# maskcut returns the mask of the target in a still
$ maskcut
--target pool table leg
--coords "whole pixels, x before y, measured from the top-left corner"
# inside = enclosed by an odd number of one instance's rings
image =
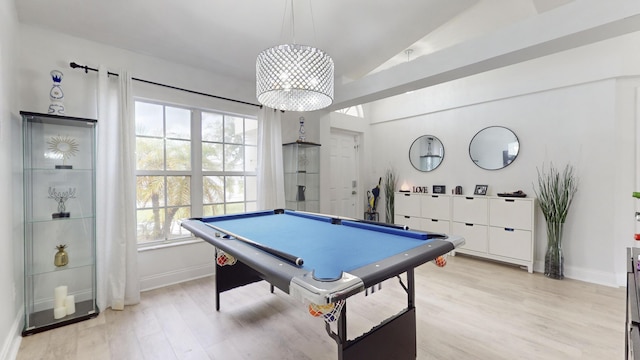
[[[407,299],[408,303],[407,305],[409,309],[410,309],[414,308],[415,304],[415,279],[414,268],[409,269],[411,270],[407,270]]]
[[[337,325],[339,343],[339,347],[341,347],[348,343],[347,330],[347,316],[346,318],[347,305],[346,300],[341,310]],[[342,351],[339,352],[342,354]]]
[[[337,335],[331,331],[329,324],[326,324],[327,333],[335,340],[338,346],[338,360],[379,359],[415,360],[417,355],[417,343],[415,297],[415,278],[414,269],[408,269],[407,274],[407,285],[405,289],[407,294],[407,307],[398,314],[387,319],[368,332],[352,340],[348,340],[347,331],[346,302],[342,309],[337,324]]]

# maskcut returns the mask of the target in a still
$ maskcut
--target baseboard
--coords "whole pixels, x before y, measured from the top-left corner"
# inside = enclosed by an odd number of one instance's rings
[[[569,266],[565,266],[564,276],[568,278],[606,286],[614,287],[618,287],[616,276],[616,274],[610,272],[606,272],[590,270],[582,268]]]
[[[215,265],[212,261],[211,263],[192,267],[179,269],[179,270],[155,274],[154,275],[140,278],[140,291],[146,291],[151,290],[179,283],[213,275],[215,274]]]
[[[619,281],[620,275],[608,272],[598,271],[591,270],[579,267],[569,266],[568,267],[565,262],[564,273],[565,278],[566,278],[602,285],[612,287],[626,286],[626,274],[621,285]],[[544,261],[536,261],[534,265],[534,271],[537,272],[544,273]]]
[[[0,352],[0,359],[13,360],[17,358],[18,351],[21,343],[22,337],[21,335],[22,331],[23,318],[24,314],[24,309],[21,309],[18,313],[4,342],[3,343],[2,349]]]
[[[626,287],[627,285],[627,277],[628,273],[625,271],[626,272],[616,274],[616,285],[619,287]]]

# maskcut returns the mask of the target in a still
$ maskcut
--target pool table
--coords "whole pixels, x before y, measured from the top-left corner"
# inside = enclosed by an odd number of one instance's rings
[[[230,215],[224,215],[184,220],[181,225],[195,235],[215,246],[216,250],[238,260],[233,266],[218,266],[216,273],[216,309],[220,310],[220,293],[254,282],[264,280],[288,294],[307,304],[329,305],[340,304],[339,315],[325,323],[326,331],[338,344],[339,359],[387,358],[402,359],[416,359],[416,322],[414,300],[414,268],[448,253],[465,242],[461,237],[410,230],[403,227],[298,211],[278,209]],[[407,294],[407,308],[355,339],[349,341],[346,331],[346,299],[397,275]],[[331,329],[329,322],[337,320],[337,333]],[[398,275],[406,273],[406,286]]]

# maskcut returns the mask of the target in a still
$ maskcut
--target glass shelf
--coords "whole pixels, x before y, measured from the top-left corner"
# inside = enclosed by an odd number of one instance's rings
[[[51,256],[51,260],[50,265],[44,264],[38,264],[38,267],[32,267],[32,273],[25,274],[25,276],[36,276],[43,275],[56,272],[60,272],[83,268],[86,268],[88,271],[94,265],[92,259],[88,258],[78,260],[76,256],[73,253],[69,255],[72,259],[68,265],[61,267],[56,267],[53,263],[53,255]],[[55,249],[52,253],[55,253]]]
[[[80,172],[93,172],[93,169],[87,168],[79,168],[75,167],[70,169],[63,169],[49,168],[37,167],[35,168],[25,168],[24,171],[36,171],[57,172],[67,173]]]
[[[96,120],[26,112],[21,112],[23,124],[24,227],[25,320],[23,336],[32,334],[97,316],[99,312],[96,302],[95,194]],[[68,263],[61,266],[54,265],[58,245],[66,245]],[[55,290],[61,288],[67,289],[67,294]],[[61,299],[71,304],[61,305]],[[67,166],[71,168],[56,168],[56,166]],[[54,306],[58,317],[54,318]],[[76,311],[71,314],[74,305]]]
[[[293,143],[283,144],[284,179],[285,187],[285,206],[289,209],[316,212],[320,211],[319,205],[320,195],[319,191],[320,185],[320,144],[299,141]]]
[[[71,221],[75,220],[94,219],[95,217],[94,215],[90,215],[80,216],[77,217],[72,215],[73,216],[61,218],[36,219],[33,219],[25,221],[27,223],[34,223],[53,222]]]

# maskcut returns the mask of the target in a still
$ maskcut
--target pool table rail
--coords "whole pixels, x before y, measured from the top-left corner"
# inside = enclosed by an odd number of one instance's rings
[[[365,290],[365,283],[359,278],[346,272],[342,272],[342,276],[337,280],[328,281],[330,282],[315,279],[312,273],[308,273],[293,277],[289,286],[289,295],[304,303],[309,302],[316,304],[322,305],[336,302],[340,300],[344,300],[353,295]]]

